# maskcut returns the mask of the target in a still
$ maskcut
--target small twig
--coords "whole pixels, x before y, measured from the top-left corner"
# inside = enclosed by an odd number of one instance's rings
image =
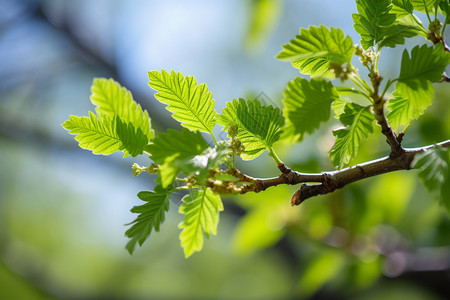
[[[374,100],[373,109],[372,111],[378,123],[381,127],[381,131],[383,135],[385,135],[387,143],[388,143],[391,149],[390,155],[394,157],[401,155],[405,152],[401,145],[401,140],[397,139],[397,137],[389,125],[385,115],[384,110],[385,99],[379,96],[379,88],[382,78],[378,73],[370,75],[374,91],[371,97]]]
[[[447,76],[445,72],[442,76],[442,79],[438,82],[450,82],[450,77]]]
[[[252,177],[244,174],[236,169],[228,170],[230,174],[238,178],[240,182],[246,182],[251,184],[244,184],[240,189],[228,188],[220,189],[220,193],[238,193],[243,194],[249,192],[260,192],[266,190],[267,188],[283,184],[294,185],[302,183],[300,189],[295,192],[291,200],[291,205],[298,205],[307,199],[317,195],[328,194],[349,184],[363,179],[394,171],[411,169],[411,164],[415,156],[420,153],[435,146],[450,147],[450,139],[443,142],[418,148],[403,148],[403,154],[396,156],[389,156],[340,170],[317,173],[301,173],[280,165],[280,170],[291,170],[286,173],[282,173],[277,177],[261,179]],[[215,188],[212,182],[210,187]],[[306,184],[309,182],[318,184]],[[400,133],[399,138],[403,137]]]

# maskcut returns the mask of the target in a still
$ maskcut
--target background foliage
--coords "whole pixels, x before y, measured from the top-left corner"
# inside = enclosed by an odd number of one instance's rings
[[[300,208],[291,208],[288,203],[294,190],[285,186],[270,189],[263,193],[223,199],[227,212],[221,215],[220,234],[209,241],[202,252],[185,261],[177,241],[179,216],[170,213],[161,229],[164,234],[153,235],[149,243],[130,257],[124,248],[123,225],[134,218],[128,211],[131,206],[143,203],[134,196],[138,191],[147,190],[152,179],[148,174],[131,179],[131,160],[122,161],[120,155],[94,157],[78,148],[59,126],[71,114],[84,115],[89,108],[89,88],[92,77],[113,77],[131,89],[136,100],[148,110],[155,128],[177,127],[161,105],[156,105],[146,84],[146,71],[152,69],[178,69],[184,74],[195,74],[199,82],[207,82],[219,107],[224,108],[224,102],[243,95],[257,95],[267,103],[280,106],[281,100],[288,101],[289,95],[281,95],[285,85],[299,73],[274,59],[279,47],[297,33],[299,27],[314,25],[338,26],[355,41],[360,40],[352,28],[351,13],[357,13],[357,6],[350,0],[341,5],[325,1],[313,5],[310,1],[229,1],[219,4],[200,1],[185,3],[139,1],[132,4],[127,1],[5,1],[1,2],[0,68],[0,134],[2,171],[0,175],[0,296],[10,299],[73,299],[184,298],[261,299],[309,297],[329,299],[382,297],[420,299],[444,299],[449,293],[450,222],[446,213],[438,206],[413,172],[398,172],[363,181],[332,194],[308,201]],[[449,87],[437,84],[434,103],[409,130],[405,146],[414,147],[446,139],[450,136]],[[326,153],[335,141],[329,131],[336,123],[331,122],[288,151],[281,144],[277,150],[289,166],[311,172],[333,169]],[[359,150],[356,163],[387,154],[383,136],[373,135]],[[382,74],[398,73],[402,49],[385,49],[383,55]],[[269,177],[278,173],[262,155],[254,162],[245,164],[247,174]],[[176,209],[183,194],[179,194],[169,205]],[[173,26],[161,26],[167,19],[177,19]],[[406,48],[411,50],[418,40],[407,40]],[[192,28],[188,33],[178,31],[184,27]]]

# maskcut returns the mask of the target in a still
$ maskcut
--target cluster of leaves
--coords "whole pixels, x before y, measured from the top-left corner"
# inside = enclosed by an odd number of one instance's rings
[[[187,257],[203,247],[203,235],[209,236],[216,233],[219,220],[219,211],[224,210],[219,194],[212,190],[225,185],[233,191],[236,178],[226,173],[234,168],[234,156],[238,151],[243,159],[254,159],[266,150],[273,152],[272,146],[280,137],[280,131],[285,120],[278,109],[271,106],[262,105],[258,100],[248,101],[242,99],[231,101],[219,116],[214,108],[214,101],[205,84],[198,84],[193,76],[184,76],[180,73],[151,71],[149,75],[149,85],[157,91],[156,98],[161,102],[168,105],[167,109],[173,113],[172,117],[180,122],[184,128],[180,131],[171,129],[154,137],[147,112],[134,102],[130,93],[113,80],[95,79],[92,88],[91,102],[97,106],[95,114],[91,112],[89,117],[72,116],[63,125],[71,134],[75,134],[81,148],[90,150],[95,154],[107,155],[117,151],[123,151],[125,156],[129,155],[134,156],[145,153],[149,154],[154,163],[148,167],[133,166],[136,175],[144,171],[158,174],[157,185],[153,191],[139,193],[138,197],[147,203],[133,208],[132,212],[139,214],[126,234],[131,239],[127,245],[128,251],[133,252],[136,244],[142,245],[153,230],[158,231],[168,209],[170,196],[174,191],[190,189],[178,211],[186,216],[181,226],[180,241]],[[240,142],[239,150],[230,142],[217,142],[213,129],[217,123],[223,126],[225,131],[235,128],[234,139]],[[200,132],[207,133],[214,141],[214,146],[210,147]],[[226,169],[220,169],[221,165],[227,165]],[[176,177],[181,173],[183,178]]]
[[[124,156],[148,154],[153,162],[147,167],[133,166],[135,176],[143,171],[158,174],[154,191],[138,193],[138,197],[146,204],[132,208],[132,212],[139,214],[126,234],[130,239],[126,249],[133,253],[136,244],[142,245],[154,229],[158,232],[169,208],[170,194],[180,190],[189,190],[178,211],[185,215],[180,238],[186,258],[203,248],[204,236],[216,235],[220,211],[224,210],[219,193],[237,193],[254,184],[245,177],[236,177],[235,156],[240,156],[244,160],[253,160],[267,150],[278,166],[282,163],[272,147],[281,137],[294,142],[301,142],[306,135],[312,133],[331,118],[331,110],[344,127],[332,131],[337,140],[330,151],[330,159],[336,167],[343,168],[357,155],[360,144],[374,132],[378,112],[374,108],[387,102],[387,120],[396,131],[407,129],[412,121],[418,118],[431,103],[434,95],[432,83],[440,81],[445,68],[450,62],[450,53],[444,50],[443,43],[436,43],[434,39],[442,38],[450,11],[449,1],[377,0],[356,0],[358,13],[353,15],[354,27],[361,37],[361,46],[354,46],[352,39],[338,28],[321,26],[304,29],[282,49],[277,58],[290,63],[309,79],[298,77],[288,83],[283,95],[283,110],[262,104],[258,99],[250,100],[241,99],[228,102],[220,115],[215,110],[213,96],[205,84],[198,84],[194,77],[171,71],[152,71],[148,73],[150,87],[157,91],[155,96],[184,128],[180,131],[172,129],[154,136],[148,115],[132,98],[131,93],[111,79],[95,79],[92,86],[91,102],[96,106],[96,114],[90,112],[88,117],[71,116],[63,125],[75,138],[81,147],[106,156],[116,151],[124,151]],[[421,35],[436,44],[417,46],[403,53],[398,77],[387,81],[380,96],[378,91],[381,78],[377,70],[382,47],[394,47],[417,35]],[[429,187],[441,189],[440,195],[444,195],[449,184],[448,150],[429,151],[418,159],[416,164]],[[351,61],[358,57],[369,73],[369,81],[363,80]],[[426,30],[413,11],[425,12],[430,20],[430,26]],[[213,131],[218,123],[228,135],[228,140],[218,141]],[[336,87],[330,79],[352,80],[354,87]],[[345,98],[346,95],[360,95],[366,104]],[[438,26],[437,13],[445,15],[444,26]],[[387,92],[394,82],[395,88],[390,97]]]

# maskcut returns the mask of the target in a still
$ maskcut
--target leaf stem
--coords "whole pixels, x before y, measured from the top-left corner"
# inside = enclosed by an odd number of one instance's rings
[[[423,1],[426,14],[429,21],[430,24],[432,22],[430,17],[429,14],[426,2],[425,0],[421,0]]]
[[[282,162],[277,155],[272,147],[270,147],[269,150],[269,156],[273,157],[277,164],[277,165],[281,165],[282,163]]]
[[[352,73],[354,74],[349,76],[349,77],[361,90],[368,99],[372,102],[372,98],[369,96],[373,93],[370,88],[365,81],[363,81],[357,73]]]
[[[213,132],[211,131],[208,132],[211,134],[211,135],[214,141],[216,148],[218,145],[218,143],[216,138]]]
[[[444,21],[444,24],[441,32],[441,36],[444,36],[444,31],[445,33],[446,26],[449,21],[449,19],[450,15],[447,15]]]
[[[383,98],[384,98],[384,96],[388,89],[392,84],[393,83],[399,79],[394,79],[396,80],[388,80],[388,81],[380,97]]]

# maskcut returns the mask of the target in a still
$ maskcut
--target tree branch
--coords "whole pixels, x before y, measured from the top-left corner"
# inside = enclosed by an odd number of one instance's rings
[[[389,145],[391,149],[390,156],[396,157],[401,155],[405,152],[401,145],[402,137],[397,137],[389,125],[384,112],[384,105],[386,101],[382,96],[379,96],[379,88],[382,78],[377,72],[373,74],[369,75],[371,79],[374,91],[371,97],[373,99],[374,103],[372,107],[372,111],[378,124],[381,126],[381,133],[386,136],[386,141]]]
[[[294,194],[291,200],[291,205],[298,205],[307,199],[319,195],[328,194],[349,184],[363,179],[394,171],[411,169],[411,164],[416,155],[426,150],[437,146],[450,147],[450,139],[434,145],[430,145],[418,148],[403,148],[403,153],[396,156],[392,155],[360,164],[340,170],[330,171],[319,173],[302,173],[294,171],[282,164],[278,166],[282,173],[277,177],[263,179],[251,177],[242,173],[236,169],[231,169],[229,173],[238,178],[242,182],[250,183],[238,188],[217,191],[222,193],[233,192],[243,194],[251,191],[256,192],[260,192],[265,190],[270,187],[285,184],[294,185],[302,183],[301,187]],[[314,182],[320,184],[309,184],[306,182]]]

